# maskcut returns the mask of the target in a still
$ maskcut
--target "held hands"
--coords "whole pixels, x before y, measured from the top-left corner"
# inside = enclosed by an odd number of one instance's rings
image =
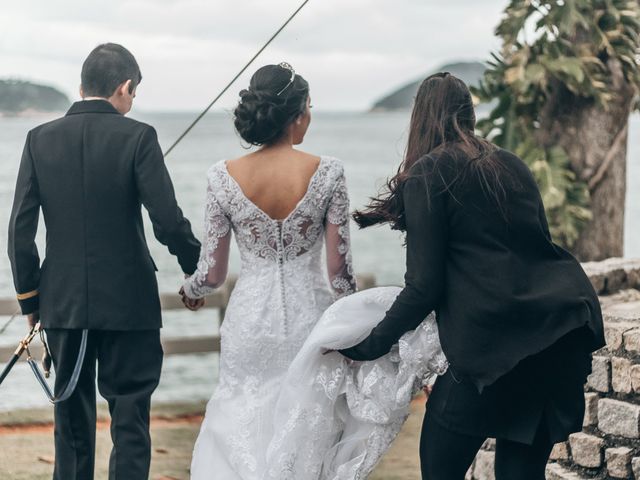
[[[184,287],[180,287],[179,294],[181,297],[182,302],[186,308],[192,311],[196,311],[200,309],[205,303],[204,298],[198,299],[192,299],[187,296],[185,292]],[[191,276],[185,273],[184,279],[187,279]]]
[[[186,296],[183,286],[178,293],[181,295],[181,299],[186,308],[192,311],[196,311],[200,309],[205,303],[204,298],[196,299],[192,299]]]

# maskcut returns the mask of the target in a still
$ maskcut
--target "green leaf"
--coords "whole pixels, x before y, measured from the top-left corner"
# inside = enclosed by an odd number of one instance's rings
[[[581,229],[591,220],[589,191],[585,183],[573,172],[567,155],[559,146],[538,144],[540,129],[546,127],[544,120],[550,99],[570,105],[586,101],[608,108],[616,92],[612,90],[610,65],[616,65],[608,59],[618,60],[622,66],[625,79],[636,92],[640,92],[640,69],[638,63],[640,51],[640,4],[636,1],[622,0],[510,0],[496,31],[502,40],[501,54],[493,54],[482,82],[473,92],[482,101],[492,103],[493,107],[489,115],[478,123],[478,129],[499,146],[513,150],[529,165],[543,196],[553,238],[569,247],[578,239]],[[633,109],[640,109],[640,96],[633,103]],[[553,92],[563,91],[559,97]]]
[[[556,75],[560,75],[563,74],[567,76],[577,84],[581,84],[585,78],[582,62],[577,58],[568,58],[564,57],[548,61],[546,64],[547,68]]]

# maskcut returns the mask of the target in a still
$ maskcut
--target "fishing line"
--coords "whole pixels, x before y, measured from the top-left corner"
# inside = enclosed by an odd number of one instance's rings
[[[1,335],[6,331],[9,326],[14,320],[21,312],[22,311],[18,310],[17,311],[13,313],[6,323],[0,328],[0,335]]]
[[[227,91],[258,57],[276,38],[307,4],[311,0],[304,0],[301,5],[297,8],[281,26],[257,52],[239,72],[223,89],[214,99],[198,116],[189,126],[168,149],[164,154],[165,157],[170,154],[173,150],[193,128],[208,112],[212,107]]]

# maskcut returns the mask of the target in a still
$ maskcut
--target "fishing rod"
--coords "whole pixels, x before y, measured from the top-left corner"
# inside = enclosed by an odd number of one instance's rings
[[[7,329],[17,316],[21,313],[20,309],[17,309],[0,329],[0,335],[2,335]]]
[[[164,154],[165,157],[169,155],[173,150],[193,128],[208,112],[212,107],[228,90],[235,82],[249,67],[258,57],[277,37],[298,14],[306,5],[311,0],[304,0],[300,6],[296,9],[280,27],[235,76],[199,115],[167,150]]]

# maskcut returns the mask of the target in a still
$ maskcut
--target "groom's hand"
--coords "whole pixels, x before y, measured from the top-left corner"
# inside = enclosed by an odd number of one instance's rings
[[[39,322],[40,318],[39,311],[36,311],[32,313],[27,315],[27,322],[30,329],[32,328]]]
[[[186,296],[185,291],[184,293],[184,288],[181,288],[179,292],[182,301],[186,308],[192,311],[196,311],[200,309],[205,303],[205,298],[197,299],[192,299]]]
[[[188,309],[192,311],[197,311],[204,306],[205,302],[204,298],[192,300],[187,297],[184,297],[183,302]]]

